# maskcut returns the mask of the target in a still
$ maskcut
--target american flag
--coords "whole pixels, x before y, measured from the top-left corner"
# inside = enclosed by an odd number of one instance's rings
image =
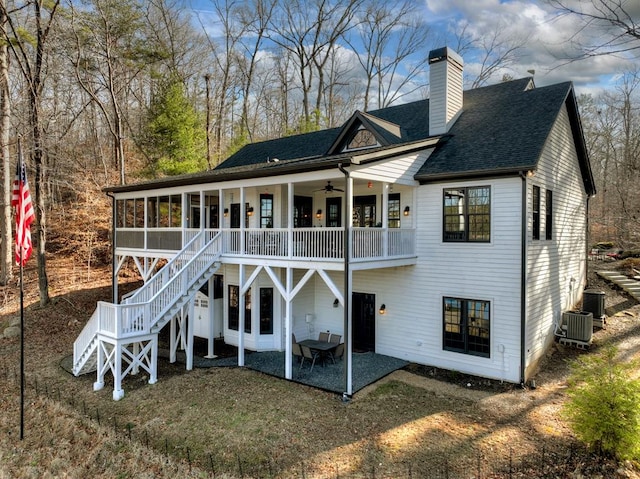
[[[32,245],[30,227],[35,218],[31,197],[26,175],[26,169],[23,161],[18,159],[16,174],[13,186],[13,192],[11,205],[16,208],[16,262],[19,266],[21,262],[24,267],[32,252]]]

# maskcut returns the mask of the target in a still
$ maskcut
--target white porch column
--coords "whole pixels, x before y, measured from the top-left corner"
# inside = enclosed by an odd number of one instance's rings
[[[388,205],[389,193],[390,185],[385,182],[382,189],[383,190],[382,201],[382,217],[383,239],[383,251],[382,253],[384,257],[388,256],[388,242],[389,236],[388,213]]]
[[[348,274],[346,274],[345,295],[344,299],[346,307],[347,323],[347,328],[346,335],[348,339],[346,359],[346,393],[349,397],[353,394],[352,375],[352,308],[352,273],[350,268],[348,268]],[[348,228],[348,237],[344,240],[348,242],[348,256],[346,262],[350,262],[351,258],[353,217],[353,178],[347,177],[347,186],[345,189],[347,193],[347,213],[346,220]]]
[[[290,380],[292,377],[292,333],[293,335],[292,326],[292,309],[291,305],[293,284],[293,269],[287,266],[286,273],[286,281],[285,326],[285,378]]]
[[[186,358],[186,370],[193,370],[194,339],[194,327],[195,305],[195,294],[189,301],[188,305],[187,328],[187,342],[185,350]],[[184,326],[184,318],[183,320],[183,328]]]
[[[238,366],[242,367],[245,365],[244,350],[244,341],[245,309],[246,305],[245,296],[242,292],[242,288],[245,282],[245,265],[240,263],[239,268],[239,313],[238,336]],[[241,200],[244,200],[244,196],[241,192]],[[242,201],[241,205],[244,205],[244,201]]]
[[[206,215],[205,198],[205,194],[204,190],[200,190],[200,229],[201,231],[205,229],[206,227]]]
[[[240,243],[239,241],[240,247],[240,254],[246,254],[245,245],[245,225],[247,214],[246,210],[245,201],[245,190],[243,186],[240,189]],[[242,286],[242,280],[239,285]]]
[[[207,319],[208,319],[209,328],[208,343],[208,353],[204,358],[210,359],[214,359],[217,357],[214,353],[214,344],[215,340],[214,333],[215,318],[214,303],[215,298],[214,287],[215,278],[213,275],[208,281],[208,303],[209,307],[208,310],[209,314]]]

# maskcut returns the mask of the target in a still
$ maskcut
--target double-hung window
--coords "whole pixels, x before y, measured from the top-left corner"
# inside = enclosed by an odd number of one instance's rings
[[[487,301],[444,297],[443,313],[444,329],[443,346],[446,350],[486,357],[490,357],[490,303]]]
[[[532,191],[532,236],[533,240],[540,240],[540,228],[541,230],[540,218],[541,214],[540,213],[541,202],[540,191],[540,187],[534,185]]]
[[[450,188],[444,190],[444,223],[443,227],[444,231],[443,238],[445,242],[489,242],[491,238],[491,191],[489,186],[476,187]]]

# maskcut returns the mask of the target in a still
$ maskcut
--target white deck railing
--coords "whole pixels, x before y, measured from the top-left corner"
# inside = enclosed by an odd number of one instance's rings
[[[222,255],[237,255],[299,260],[343,260],[344,248],[344,228],[274,228],[264,229],[258,228],[206,230],[206,241],[221,231],[222,237],[220,246]],[[414,256],[416,252],[415,228],[369,228],[353,227],[351,231],[350,259],[355,262],[376,259],[391,259]],[[202,231],[198,229],[188,229],[183,231],[183,241],[188,245]],[[180,256],[183,262],[189,259],[189,252],[182,252],[172,260],[178,269],[182,265],[177,258]],[[160,287],[149,285],[147,292],[152,296],[157,293]],[[145,299],[127,298],[127,302],[138,302]]]
[[[344,228],[296,228],[291,230],[283,228],[271,229],[222,229],[222,253],[226,255],[242,255],[305,260],[313,259],[328,260],[342,260],[344,256]],[[352,228],[350,257],[352,261],[405,257],[415,255],[415,229]]]

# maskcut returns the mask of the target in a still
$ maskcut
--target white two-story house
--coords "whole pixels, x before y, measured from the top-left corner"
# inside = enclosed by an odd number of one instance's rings
[[[536,88],[530,77],[463,92],[463,60],[447,47],[430,52],[430,99],[368,112],[357,112],[340,128],[249,144],[211,171],[106,189],[114,202],[114,304],[101,302],[74,346],[74,373],[97,369],[96,389],[101,388],[108,370],[114,375],[114,399],[122,398],[122,377],[143,367],[154,383],[157,378],[158,332],[166,326],[170,331],[171,353],[184,346],[190,369],[194,335],[208,338],[211,356],[215,337],[238,347],[238,365],[244,365],[244,351],[285,351],[285,378],[292,379],[292,335],[302,338],[326,329],[341,334],[345,344],[345,394],[351,394],[351,359],[355,351],[370,351],[418,363],[516,383],[526,382],[554,338],[554,328],[562,313],[580,302],[586,275],[588,198],[596,193],[571,82]],[[146,285],[116,305],[119,267],[132,257]]]

